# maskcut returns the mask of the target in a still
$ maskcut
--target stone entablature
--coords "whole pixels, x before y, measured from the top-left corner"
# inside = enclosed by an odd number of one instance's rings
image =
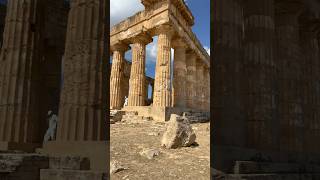
[[[178,36],[188,42],[189,48],[195,52],[199,56],[199,60],[202,60],[209,68],[210,64],[210,58],[208,54],[192,31],[190,23],[186,20],[185,16],[181,10],[181,3],[178,8],[173,2],[162,1],[157,3],[143,11],[141,11],[132,16],[116,25],[111,29],[110,36],[110,43],[111,47],[120,42],[128,44],[132,43],[132,39],[140,34],[147,33],[151,36],[156,36],[156,29],[161,26],[167,24],[171,25],[173,30],[175,31],[175,36]],[[188,7],[184,5],[186,8]]]

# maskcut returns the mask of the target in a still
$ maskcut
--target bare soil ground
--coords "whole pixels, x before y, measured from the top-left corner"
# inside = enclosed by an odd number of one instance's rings
[[[111,175],[111,180],[174,180],[182,179],[185,180],[189,179],[196,180],[210,180],[210,124],[206,123],[192,124],[193,129],[196,133],[198,146],[178,148],[179,149],[166,149],[161,147],[160,144],[162,136],[165,130],[165,123],[162,123],[151,121],[136,123],[121,123],[111,124],[110,130],[111,140],[111,161],[116,160],[122,165],[129,168]],[[153,158],[152,160],[138,154],[144,149],[148,149],[152,148],[160,150],[160,155]]]

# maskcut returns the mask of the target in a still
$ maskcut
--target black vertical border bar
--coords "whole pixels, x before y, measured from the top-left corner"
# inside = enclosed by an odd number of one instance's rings
[[[105,112],[106,110],[105,119],[105,120],[108,123],[104,123],[107,125],[106,135],[107,147],[107,158],[108,156],[107,163],[107,169],[106,176],[108,176],[104,179],[109,180],[110,178],[110,108],[109,110],[110,104],[110,73],[109,69],[112,69],[109,67],[110,65],[109,61],[110,53],[110,7],[110,0],[104,0],[106,4],[106,16],[105,23],[106,21],[105,30],[105,42],[104,40],[105,46],[105,52],[106,56],[104,60],[102,61],[106,61],[104,68],[105,73],[104,86],[105,97],[104,99],[106,102]]]

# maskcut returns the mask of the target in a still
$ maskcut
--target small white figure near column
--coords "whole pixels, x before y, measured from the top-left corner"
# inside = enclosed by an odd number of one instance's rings
[[[44,137],[43,143],[45,143],[49,141],[50,140],[54,140],[55,138],[56,131],[58,120],[58,119],[57,115],[53,114],[52,110],[48,111],[48,116],[49,126]]]
[[[129,97],[125,96],[125,101],[123,106],[126,107],[124,106],[128,106],[128,98]]]

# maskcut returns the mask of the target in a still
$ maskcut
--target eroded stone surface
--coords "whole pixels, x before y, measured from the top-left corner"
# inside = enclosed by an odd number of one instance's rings
[[[182,117],[175,114],[172,114],[168,123],[167,124],[166,130],[163,135],[161,142],[161,146],[163,146],[167,148],[173,148],[184,147],[192,145],[194,142],[195,144],[196,136],[188,120]]]
[[[154,157],[159,156],[160,152],[158,149],[143,149],[140,153],[140,155],[145,157],[149,159],[153,159]]]

